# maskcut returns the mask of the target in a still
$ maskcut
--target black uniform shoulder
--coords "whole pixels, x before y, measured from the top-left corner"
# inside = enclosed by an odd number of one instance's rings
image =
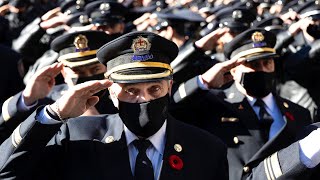
[[[297,109],[302,112],[304,113],[308,113],[310,114],[309,110],[308,112],[308,109],[305,108],[300,105],[293,102],[287,99],[280,97],[279,97],[282,102],[282,105],[286,106],[286,108],[290,108]]]
[[[90,116],[82,116],[75,118],[69,119],[67,123],[61,130],[66,132],[70,138],[70,140],[83,140],[102,139],[103,137],[107,131],[113,129],[122,125],[122,123],[118,115],[119,114],[102,114],[104,115]]]
[[[211,151],[209,150],[215,149],[216,153],[218,151],[226,151],[226,146],[224,142],[221,139],[214,135],[204,130],[194,126],[185,123],[177,120],[174,120],[176,125],[176,127],[175,131],[180,132],[183,137],[186,141],[186,143],[191,143],[193,148],[201,148],[205,143],[206,151]]]

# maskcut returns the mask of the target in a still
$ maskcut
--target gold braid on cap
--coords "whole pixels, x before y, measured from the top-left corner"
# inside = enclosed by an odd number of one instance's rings
[[[109,70],[105,73],[105,77],[109,77],[112,73],[123,70],[127,69],[136,68],[150,67],[153,68],[161,68],[169,70],[170,74],[171,72],[172,74],[173,70],[169,64],[158,62],[132,62],[134,63],[130,63],[119,65]]]

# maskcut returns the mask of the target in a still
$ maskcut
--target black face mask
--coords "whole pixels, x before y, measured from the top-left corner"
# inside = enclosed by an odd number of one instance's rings
[[[72,83],[73,81],[74,85],[86,82],[92,80],[100,80],[104,79],[104,73],[99,73],[101,74],[98,74],[91,76],[84,77],[72,78]],[[93,95],[96,96],[102,97],[106,92],[106,90],[104,90],[99,92],[95,94]]]
[[[124,123],[128,129],[136,135],[145,138],[149,137],[157,132],[162,126],[168,116],[169,95],[168,94],[165,96],[148,102],[140,103],[130,103],[119,101],[119,115]]]
[[[309,25],[307,28],[307,33],[311,36],[316,39],[319,39],[320,37],[320,25]]]
[[[240,83],[244,88],[246,91],[248,95],[258,98],[262,98],[266,96],[272,91],[274,84],[274,73],[269,73],[261,71],[257,71],[259,72],[242,73],[242,77],[240,81]]]

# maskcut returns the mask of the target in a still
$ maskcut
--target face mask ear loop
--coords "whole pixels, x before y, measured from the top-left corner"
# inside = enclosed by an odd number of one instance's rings
[[[244,79],[245,73],[242,72],[240,82],[240,84],[243,88],[244,86]]]

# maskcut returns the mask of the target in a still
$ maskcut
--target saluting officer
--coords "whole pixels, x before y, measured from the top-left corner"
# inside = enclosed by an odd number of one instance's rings
[[[49,104],[60,98],[67,89],[71,88],[75,85],[90,80],[99,79],[103,79],[107,68],[96,59],[96,52],[104,43],[111,41],[114,37],[103,32],[99,31],[82,31],[84,32],[69,33],[56,38],[51,44],[53,50],[59,53],[59,62],[38,71],[30,80],[23,91],[11,97],[4,102],[2,106],[2,113],[0,119],[0,141],[1,143],[9,136],[19,123],[20,123],[32,113],[35,109],[44,104]],[[93,108],[86,112],[89,114],[110,113],[114,113],[117,111],[108,97],[109,93],[105,92],[100,94],[102,97],[99,103]],[[55,77],[61,73],[63,75],[65,84],[55,85]]]
[[[248,30],[235,37],[230,43],[225,46],[225,55],[230,60],[216,65],[200,76],[194,78],[180,85],[179,90],[174,94],[174,99],[177,103],[172,110],[175,117],[179,119],[187,121],[207,130],[221,138],[228,146],[229,175],[231,180],[248,179],[267,179],[267,177],[274,179],[289,171],[293,167],[282,166],[282,161],[278,157],[277,152],[294,142],[298,131],[312,122],[309,111],[289,101],[278,96],[274,91],[274,74],[275,72],[274,59],[277,55],[274,48],[276,42],[276,38],[272,33],[265,30],[257,28]],[[196,122],[189,118],[194,116],[198,117]],[[289,166],[293,165],[288,162]]]
[[[54,103],[38,109],[29,118],[19,125],[12,135],[0,148],[3,157],[0,161],[1,170],[0,175],[1,179],[16,177],[26,179],[164,179],[168,180],[187,179],[217,179],[221,180],[228,179],[226,148],[220,140],[209,133],[176,120],[168,114],[169,97],[172,84],[172,69],[169,64],[178,54],[178,48],[174,43],[150,32],[133,32],[122,36],[106,44],[98,51],[97,56],[100,62],[106,65],[108,69],[105,75],[109,80],[92,81],[80,84],[71,89]],[[108,87],[114,104],[119,110],[119,114],[84,117],[77,117],[96,104],[99,98],[93,94]]]

